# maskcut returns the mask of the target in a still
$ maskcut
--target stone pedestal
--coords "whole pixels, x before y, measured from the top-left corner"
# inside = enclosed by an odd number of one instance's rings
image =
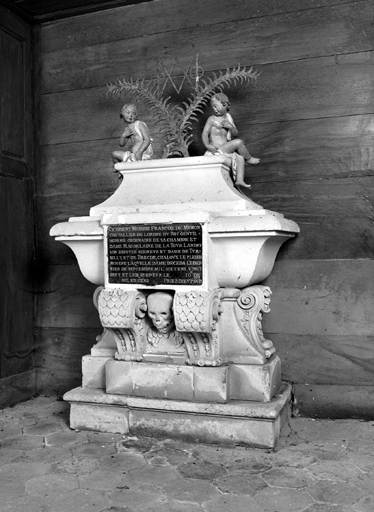
[[[298,225],[277,213],[265,210],[234,188],[227,163],[222,156],[161,160],[124,164],[123,180],[117,191],[105,202],[91,209],[89,217],[73,218],[52,228],[51,235],[75,251],[83,276],[99,286],[93,297],[104,329],[90,355],[83,358],[83,386],[66,394],[64,398],[71,403],[71,428],[136,434],[174,436],[210,442],[232,442],[272,448],[278,439],[281,426],[289,414],[290,387],[281,383],[281,363],[272,342],[264,337],[261,326],[262,315],[269,312],[271,289],[260,284],[270,273],[281,244],[298,233]]]
[[[206,403],[176,400],[148,399],[148,398],[109,394],[102,390],[87,388],[77,388],[65,394],[64,399],[71,404],[70,426],[74,429],[138,435],[167,437],[209,443],[242,444],[262,448],[273,448],[276,444],[282,427],[290,415],[291,385],[283,383],[276,396],[271,402],[249,401],[231,401],[225,404],[219,403]]]

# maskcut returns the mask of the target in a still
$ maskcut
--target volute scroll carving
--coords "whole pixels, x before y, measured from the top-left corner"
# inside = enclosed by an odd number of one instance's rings
[[[262,329],[262,319],[263,313],[268,313],[270,310],[270,302],[271,290],[269,286],[256,285],[243,289],[236,302],[236,306],[234,310],[237,321],[240,328],[250,343],[259,353],[264,355],[266,359],[270,358],[275,351],[272,341],[265,338]]]

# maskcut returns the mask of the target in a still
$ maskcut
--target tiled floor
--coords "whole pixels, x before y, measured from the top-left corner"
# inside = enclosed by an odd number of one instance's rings
[[[25,512],[138,512],[302,512],[374,512],[374,449],[373,436],[374,422],[317,420],[294,418],[286,429],[275,451],[238,447],[225,447],[147,438],[134,438],[117,434],[71,431],[68,426],[69,405],[52,397],[39,397],[0,412],[1,447],[0,452],[0,511]]]

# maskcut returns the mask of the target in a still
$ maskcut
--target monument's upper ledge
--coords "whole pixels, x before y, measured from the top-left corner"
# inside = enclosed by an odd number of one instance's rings
[[[199,157],[175,158],[123,163],[121,173],[123,178],[119,187],[113,195],[105,201],[90,209],[90,216],[101,216],[105,214],[150,213],[189,211],[215,212],[220,211],[264,211],[262,207],[251,200],[239,190],[234,187],[227,158],[223,156],[201,156]]]

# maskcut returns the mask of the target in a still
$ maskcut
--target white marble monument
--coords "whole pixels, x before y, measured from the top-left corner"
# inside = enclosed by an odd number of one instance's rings
[[[71,403],[70,427],[136,435],[163,435],[210,442],[241,443],[262,447],[274,447],[289,412],[291,387],[281,381],[281,362],[271,341],[264,337],[261,326],[262,314],[269,312],[271,290],[260,283],[271,273],[280,245],[299,231],[297,224],[254,203],[234,187],[230,174],[230,163],[222,155],[123,163],[123,179],[117,191],[103,203],[92,208],[89,216],[72,218],[53,227],[50,234],[74,250],[83,275],[98,286],[93,298],[104,330],[89,354],[83,358],[83,386],[66,393],[64,398]]]

